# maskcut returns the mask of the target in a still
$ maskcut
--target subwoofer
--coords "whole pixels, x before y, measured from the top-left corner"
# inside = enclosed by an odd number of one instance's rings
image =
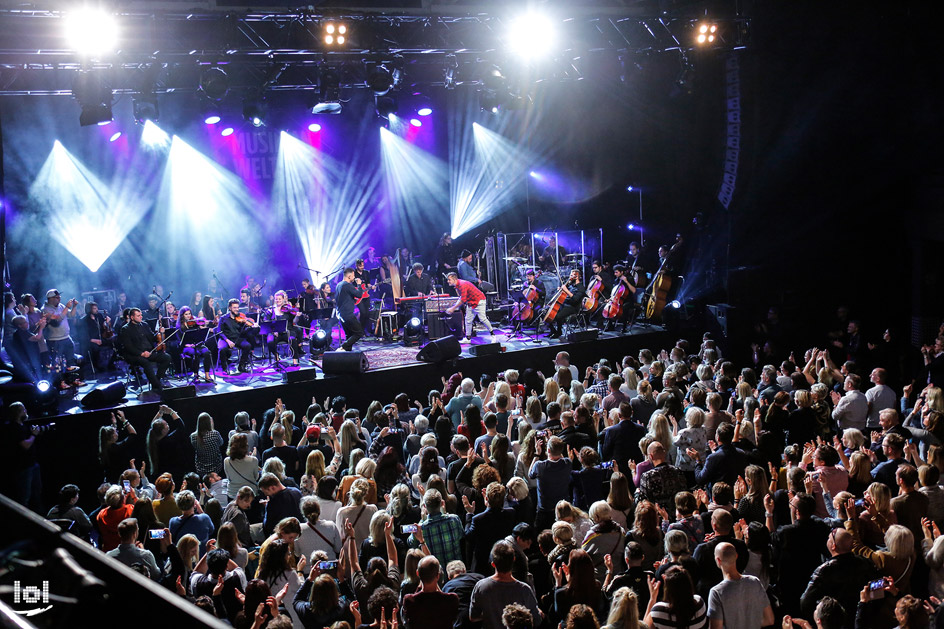
[[[458,357],[461,353],[461,347],[457,339],[451,336],[442,338],[431,341],[421,349],[417,355],[417,360],[436,363]]]
[[[322,369],[325,374],[343,374],[362,373],[366,372],[369,367],[369,363],[367,357],[363,352],[353,351],[348,352],[341,351],[337,352],[326,352],[323,356]]]

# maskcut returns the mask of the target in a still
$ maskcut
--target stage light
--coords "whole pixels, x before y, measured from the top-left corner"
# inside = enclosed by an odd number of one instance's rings
[[[633,192],[635,188],[633,187],[635,186],[629,185],[626,190],[629,192]]]
[[[417,114],[424,117],[431,115],[432,111],[432,109],[428,107],[423,107],[423,108],[418,109]]]
[[[261,127],[265,125],[266,109],[264,98],[256,94],[254,94],[246,97],[243,101],[242,114],[244,119],[252,124],[256,128]]]
[[[459,66],[456,54],[450,54],[445,57],[443,66],[444,88],[448,90],[456,89],[455,88],[457,84],[456,80],[456,76]]]
[[[320,124],[316,123],[311,123],[308,127],[308,131],[315,133],[319,132],[322,128]]]
[[[229,80],[225,71],[218,67],[212,67],[207,69],[201,74],[199,88],[208,99],[219,102],[225,98],[229,90]]]
[[[221,132],[221,136],[224,137],[228,137],[234,133],[234,128],[230,127],[225,127]]]
[[[681,306],[681,302],[678,300],[674,300],[669,303],[669,307],[673,309],[679,309]]]
[[[73,84],[72,92],[75,99],[79,102],[81,109],[79,120],[81,126],[87,126],[111,122],[113,118],[112,111],[112,90],[104,81],[103,77],[99,72],[89,71],[80,71],[77,75]]]
[[[144,147],[153,150],[164,149],[170,146],[171,142],[170,136],[152,121],[146,120],[142,131],[141,142]]]
[[[309,338],[310,348],[310,353],[314,354],[323,353],[331,344],[331,338],[323,329],[319,329]]]
[[[409,121],[412,126],[417,128],[422,127],[422,123],[419,119],[415,118],[414,118]]]
[[[36,385],[36,389],[39,394],[43,394],[50,390],[51,386],[48,380],[40,380]]]
[[[530,171],[529,175],[533,178],[538,179],[540,178],[540,174],[535,171]]]
[[[120,131],[115,133],[109,138],[109,142],[114,142],[120,138],[122,134]]]
[[[633,231],[636,229],[636,225],[634,223],[630,223],[626,226],[629,231]]]
[[[392,115],[396,114],[398,107],[398,103],[395,97],[389,96],[382,96],[377,98],[375,104],[377,113],[381,118],[388,119]]]
[[[152,94],[143,94],[136,97],[132,98],[132,110],[135,121],[139,124],[143,124],[147,121],[157,121],[159,118],[159,110],[156,95]]]
[[[319,94],[318,99],[311,109],[313,114],[340,114],[342,109],[340,98],[340,76],[337,71],[329,67],[322,67],[319,74]]]
[[[378,65],[369,71],[365,81],[368,88],[372,90],[375,96],[383,96],[389,92],[395,85],[394,77],[390,70],[385,65]]]
[[[112,123],[114,121],[112,120],[104,120],[102,121],[97,123],[98,126],[106,126]]]
[[[118,42],[118,27],[115,17],[101,10],[93,8],[87,8],[70,14],[65,17],[65,33],[71,49],[84,56],[94,56],[109,52],[114,51]]]
[[[340,46],[346,42],[345,36],[347,32],[347,28],[345,24],[336,24],[332,22],[328,22],[323,26],[324,40],[325,44],[330,46],[336,44]]]
[[[410,346],[408,345],[418,344],[423,332],[423,327],[422,320],[417,317],[411,317],[406,323],[404,327],[404,344]]]
[[[519,16],[511,21],[505,37],[511,51],[526,59],[529,59],[546,55],[551,51],[556,42],[556,28],[551,19],[546,15],[535,13],[528,13]]]
[[[705,44],[713,43],[716,38],[718,27],[716,24],[708,23],[703,23],[698,26],[696,39],[697,43],[704,45]]]
[[[221,117],[218,115],[213,115],[205,117],[205,125],[213,125],[217,124],[221,121]]]
[[[152,192],[141,185],[131,185],[122,178],[120,169],[109,184],[104,183],[57,141],[29,189],[29,197],[37,210],[45,217],[47,231],[61,248],[74,256],[93,273],[97,271],[145,215],[151,202],[147,200]]]

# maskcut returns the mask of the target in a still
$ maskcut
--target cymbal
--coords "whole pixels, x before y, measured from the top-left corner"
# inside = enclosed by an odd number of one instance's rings
[[[504,260],[508,261],[512,261],[518,263],[525,262],[527,258],[517,257],[505,257]]]
[[[585,254],[581,253],[575,253],[571,254],[567,254],[565,257],[575,259],[584,258],[589,257]]]

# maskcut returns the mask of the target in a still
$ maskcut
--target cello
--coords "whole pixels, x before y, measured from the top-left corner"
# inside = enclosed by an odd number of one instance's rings
[[[587,288],[587,296],[582,300],[582,310],[591,312],[597,309],[601,302],[601,298],[603,291],[603,282],[599,275],[594,275]]]
[[[667,302],[667,297],[672,287],[672,277],[667,268],[667,264],[672,255],[678,248],[683,240],[681,236],[678,236],[676,243],[673,245],[663,260],[658,271],[644,294],[643,301],[644,299],[646,318],[651,321],[661,318],[661,314]]]
[[[603,317],[606,319],[618,319],[622,317],[624,305],[631,291],[620,277],[620,281],[615,284],[611,294],[610,298],[603,307]]]
[[[529,284],[522,293],[523,301],[514,305],[511,314],[511,320],[526,322],[532,318],[534,309],[534,304],[539,296],[538,291],[534,285]]]
[[[558,277],[561,282],[561,286],[555,294],[552,299],[548,301],[547,311],[543,319],[544,323],[554,321],[557,315],[567,298],[573,295],[568,289],[570,279],[565,285],[558,271]]]

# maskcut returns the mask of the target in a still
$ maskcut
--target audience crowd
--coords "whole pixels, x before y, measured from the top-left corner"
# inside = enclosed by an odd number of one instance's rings
[[[754,364],[743,368],[724,358],[710,337],[697,347],[680,340],[672,349],[577,366],[561,351],[553,364],[470,379],[457,372],[419,401],[403,392],[390,402],[336,398],[289,410],[278,399],[259,421],[240,411],[229,434],[218,433],[210,414],[199,414],[192,433],[175,410],[162,404],[142,441],[120,410],[101,429],[99,455],[104,481],[97,489],[98,508],[88,514],[78,506],[80,489],[67,483],[47,516],[111,556],[237,627],[476,629],[523,628],[611,629],[728,627],[917,628],[940,622],[939,599],[944,598],[944,398],[940,373],[944,336],[924,351],[923,367],[907,378],[889,348],[860,342],[854,321],[819,348],[775,362],[768,348],[755,347]],[[36,470],[25,408],[13,404],[5,436],[20,446],[16,482],[26,497]]]

